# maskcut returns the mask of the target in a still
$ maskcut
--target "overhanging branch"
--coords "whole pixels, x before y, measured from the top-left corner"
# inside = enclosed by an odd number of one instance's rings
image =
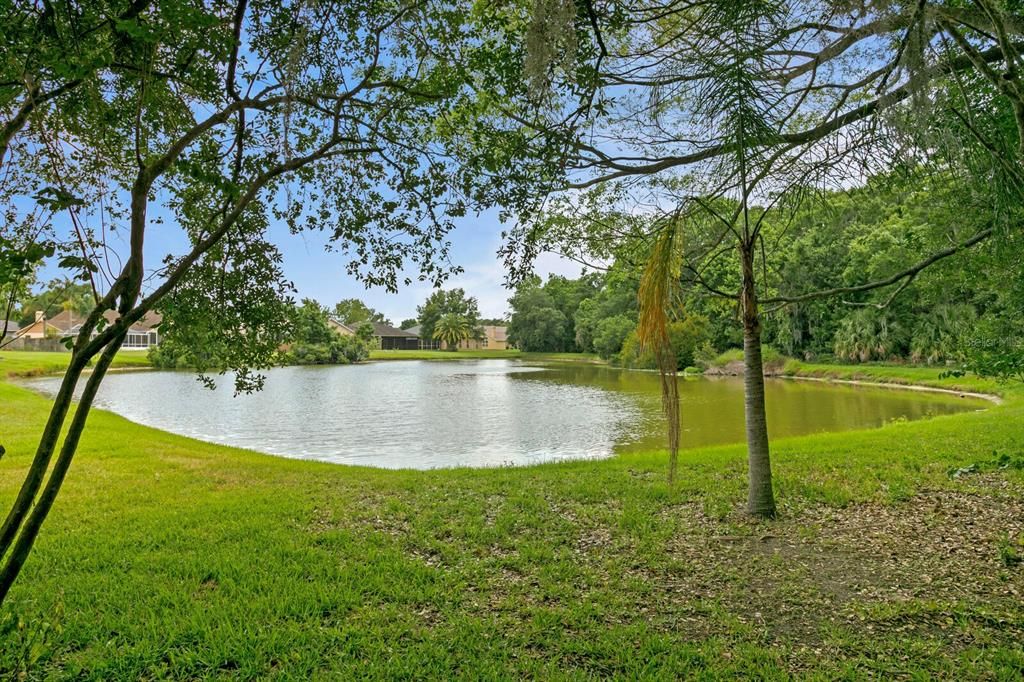
[[[940,261],[970,248],[992,236],[994,232],[993,228],[988,228],[976,234],[970,238],[953,246],[934,253],[908,268],[883,279],[856,286],[831,288],[796,296],[778,296],[766,298],[761,301],[762,305],[777,305],[764,312],[773,312],[787,305],[847,294],[861,293],[891,286],[914,278],[923,270]],[[907,287],[905,282],[896,293]]]

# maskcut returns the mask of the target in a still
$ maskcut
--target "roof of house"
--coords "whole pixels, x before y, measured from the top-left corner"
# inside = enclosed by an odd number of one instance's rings
[[[45,318],[45,322],[50,326],[62,332],[67,332],[80,325],[85,321],[86,316],[68,310],[64,310],[52,317]]]
[[[407,332],[417,337],[421,336],[421,329],[422,325],[418,324],[404,330]]]
[[[403,330],[395,327],[388,324],[376,322],[372,322],[374,329],[374,336],[387,337],[393,337],[416,338],[418,335],[407,330]]]
[[[384,323],[376,322],[367,322],[373,326],[373,336],[378,337],[418,338],[418,334],[410,333],[410,330],[403,330]],[[347,324],[332,318],[333,322],[347,329],[353,333],[356,333],[358,328],[364,323],[354,324]]]
[[[6,329],[8,334],[16,334],[20,329],[19,324],[12,320],[7,320],[5,328],[5,320],[0,319],[0,334]]]
[[[46,319],[46,324],[62,333],[74,332],[79,330],[87,317],[73,311],[65,310],[52,317]],[[150,331],[162,322],[162,314],[155,312],[149,312],[143,318],[131,325],[130,331],[137,332],[146,332]],[[112,310],[106,310],[103,317],[111,324],[121,318],[119,312]]]
[[[152,311],[147,313],[138,321],[131,325],[130,331],[137,332],[147,332],[152,330],[162,322],[162,314]],[[104,316],[111,324],[120,318],[120,314],[112,310],[106,310]]]

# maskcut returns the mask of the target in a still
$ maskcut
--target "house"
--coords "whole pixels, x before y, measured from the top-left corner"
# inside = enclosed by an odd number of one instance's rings
[[[464,340],[459,343],[458,349],[485,350],[507,350],[509,346],[507,339],[507,326],[484,325],[480,328],[482,332],[481,338]],[[423,338],[421,334],[421,325],[417,325],[406,330],[419,338],[419,349],[443,349],[443,344],[438,340],[430,338]]]
[[[33,339],[58,338],[67,335],[66,329],[71,326],[72,314],[68,311],[64,311],[52,320],[48,320],[43,311],[36,311],[34,322],[20,329],[18,333],[18,338]]]
[[[507,326],[484,325],[482,328],[483,333],[481,338],[464,340],[459,344],[459,349],[490,350],[507,350],[509,346],[507,338]]]
[[[14,320],[0,320],[0,335],[4,335],[6,329],[6,338],[13,338],[19,335],[20,326]]]
[[[145,350],[160,343],[158,327],[162,321],[162,314],[155,312],[149,312],[140,320],[131,326],[122,348],[126,350]],[[121,316],[116,311],[108,310],[103,314],[109,324],[114,322]]]
[[[73,311],[65,310],[51,318],[46,318],[42,311],[36,311],[35,321],[18,332],[18,338],[31,339],[62,338],[75,335],[80,331],[86,317]],[[159,334],[157,327],[162,321],[162,316],[155,312],[150,312],[130,327],[122,348],[126,350],[143,350],[159,344]],[[112,310],[106,310],[103,317],[111,324],[120,318],[119,312]]]
[[[373,328],[373,337],[375,341],[375,347],[384,350],[415,350],[419,348],[419,339],[417,335],[411,333],[407,330],[402,330],[384,323],[370,322]],[[331,318],[328,324],[337,332],[344,335],[355,335],[361,324],[348,325]]]
[[[439,350],[442,346],[441,342],[435,339],[429,338],[423,338],[421,332],[421,325],[418,324],[405,330],[418,338],[418,348],[422,350]]]

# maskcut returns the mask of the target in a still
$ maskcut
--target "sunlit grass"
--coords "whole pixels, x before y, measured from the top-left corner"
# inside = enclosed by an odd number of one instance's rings
[[[479,359],[516,359],[540,361],[567,362],[603,362],[596,354],[582,353],[551,353],[523,352],[516,349],[500,350],[475,350],[463,349],[458,351],[436,350],[373,350],[370,355],[370,360],[456,360]]]
[[[953,390],[994,394],[998,395],[1019,388],[1013,383],[1002,383],[968,374],[961,376],[953,376],[950,368],[886,364],[838,365],[807,363],[789,359],[783,368],[783,375],[813,377],[851,381],[858,381],[928,386]]]
[[[1003,406],[876,429],[778,440],[772,450],[781,521],[752,523],[743,516],[745,451],[741,445],[682,451],[676,488],[666,486],[666,454],[654,452],[594,461],[484,470],[389,471],[284,459],[199,442],[136,425],[110,413],[95,411],[63,492],[0,619],[19,615],[27,625],[0,635],[0,679],[27,665],[30,679],[348,679],[382,677],[395,679],[782,678],[791,675],[850,680],[867,675],[955,679],[1017,679],[1022,668],[1024,569],[1005,565],[1006,546],[1022,532],[1024,471],[1015,467],[1024,447],[1024,399],[1019,388],[1005,387]],[[28,464],[49,405],[46,398],[0,381],[0,440],[9,452],[0,465],[0,501],[8,504]],[[933,370],[920,370],[921,380],[936,380]]]
[[[31,376],[63,372],[66,368],[71,356],[70,352],[16,351],[0,351],[0,378],[22,376]],[[144,351],[120,351],[111,367],[120,368],[145,367],[149,366],[148,354]]]

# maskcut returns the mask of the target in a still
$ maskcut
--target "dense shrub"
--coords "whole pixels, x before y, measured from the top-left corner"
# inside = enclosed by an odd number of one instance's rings
[[[619,354],[625,341],[635,327],[635,322],[625,315],[617,315],[602,320],[596,325],[593,343],[595,351],[604,359],[609,359]]]
[[[910,335],[902,321],[885,309],[880,311],[874,308],[863,308],[844,318],[840,323],[834,338],[834,350],[837,357],[843,361],[860,362],[895,359],[906,356],[909,349]]]
[[[355,336],[343,336],[339,334],[334,334],[334,338],[328,339],[326,343],[296,343],[290,347],[284,358],[288,364],[305,365],[334,364],[349,364],[366,360],[369,356],[369,345],[366,340]]]
[[[708,321],[704,316],[693,315],[669,324],[668,330],[670,339],[676,359],[676,370],[694,365],[697,348],[707,343]],[[619,361],[624,367],[652,369],[657,367],[653,352],[649,350],[642,350],[638,335],[635,329],[626,337],[619,355]]]
[[[152,366],[161,369],[200,369],[205,370],[212,367],[219,367],[222,363],[218,358],[224,355],[217,352],[218,344],[211,343],[197,349],[194,344],[179,339],[177,335],[164,335],[159,345],[151,347],[148,352],[148,358]]]
[[[919,316],[914,325],[910,343],[910,358],[912,362],[931,364],[959,359],[964,342],[977,320],[977,316],[973,307],[968,305],[946,305],[937,306],[927,314]]]
[[[282,357],[286,364],[310,365],[315,364],[349,364],[366,360],[369,356],[370,345],[373,341],[373,326],[368,323],[361,324],[354,335],[343,335],[332,329],[329,323],[329,312],[315,301],[307,299],[293,309],[292,316],[292,339]]]

